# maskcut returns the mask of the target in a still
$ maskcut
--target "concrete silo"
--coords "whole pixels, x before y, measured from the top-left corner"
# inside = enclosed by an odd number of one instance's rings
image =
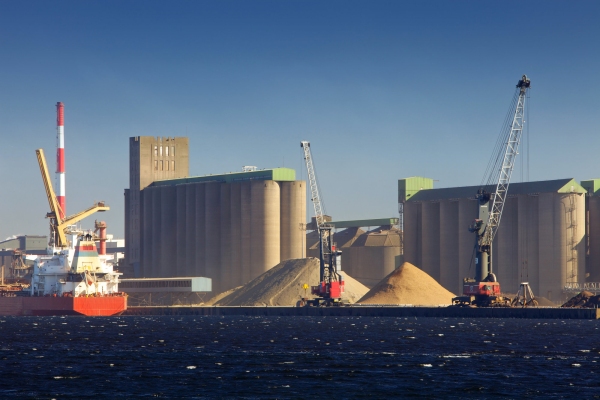
[[[589,274],[589,282],[600,282],[600,179],[583,180],[581,184],[587,192],[586,195],[586,223],[587,231],[586,237],[587,241],[586,246],[587,262],[586,269]]]
[[[303,226],[305,222],[306,208],[306,189],[303,181],[295,181],[291,182],[280,182],[280,199],[281,203],[280,224],[281,234],[280,257],[281,260],[304,258],[306,253],[306,238]]]
[[[422,203],[421,220],[420,224],[421,226],[422,244],[421,249],[422,254],[420,258],[421,262],[419,266],[422,270],[426,272],[432,277],[439,282],[440,280],[440,251],[438,251],[440,247],[440,205],[439,201]]]
[[[520,245],[519,241],[518,230],[519,221],[518,218],[518,200],[516,196],[509,195],[506,199],[500,225],[500,229],[498,230],[492,251],[492,264],[494,273],[501,281],[501,287],[504,292],[516,294],[519,288],[519,279],[520,263],[518,258]]]
[[[505,293],[515,293],[522,281],[528,281],[536,295],[555,301],[564,299],[564,287],[568,284],[580,284],[585,282],[585,190],[572,179],[561,179],[549,181],[517,183],[511,184],[499,227],[492,248],[493,269]],[[404,205],[405,232],[404,249],[405,260],[421,268],[420,262],[427,268],[426,272],[436,271],[428,264],[439,256],[439,282],[452,292],[462,293],[462,278],[474,276],[473,253],[476,237],[467,228],[477,216],[478,203],[474,197],[480,187],[459,187],[455,188],[428,189],[415,192]],[[437,226],[428,205],[436,201],[440,202],[440,218]],[[483,189],[492,194],[496,187],[487,187]],[[458,253],[458,264],[454,261]]]
[[[251,242],[252,234],[252,223],[251,219],[252,213],[251,214],[252,209],[251,186],[250,182],[243,182],[240,189],[241,207],[241,268],[242,284],[249,282],[252,278],[252,246]]]
[[[220,276],[219,281],[221,284],[221,291],[229,289],[232,287],[232,279],[233,275],[232,266],[232,250],[231,209],[231,185],[227,184],[220,184],[220,208],[221,212],[220,217]]]
[[[186,243],[186,255],[185,276],[192,277],[196,277],[196,217],[197,219],[196,212],[197,212],[196,205],[196,186],[187,183],[186,188],[186,202],[185,206],[186,226],[186,235],[185,239]]]
[[[372,231],[366,232],[357,237],[349,248],[343,250],[342,261],[342,268],[351,276],[366,286],[370,288],[377,284],[386,276],[395,270],[397,257],[401,254],[401,235],[398,228],[381,227]],[[352,268],[344,267],[344,259],[351,259]]]
[[[205,207],[206,203],[205,194],[205,185],[195,185],[195,202],[196,212],[195,231],[196,229],[195,238],[195,242],[196,256],[194,272],[192,276],[201,277],[206,277],[206,220]]]
[[[243,284],[242,255],[242,238],[241,227],[242,217],[241,194],[241,183],[235,182],[230,184],[230,208],[231,252],[231,280],[230,284],[233,288]]]
[[[169,276],[171,270],[176,268],[176,241],[176,214],[175,210],[176,204],[176,189],[174,185],[170,187],[162,187],[159,189],[160,193],[160,207],[159,211],[161,216],[160,246],[162,247],[160,261],[159,276]]]
[[[205,189],[205,275],[213,280],[212,283],[213,290],[220,291],[220,285],[221,253],[220,249],[221,243],[221,227],[220,188],[221,184],[216,182],[204,183]]]
[[[176,206],[175,210],[176,216],[176,270],[178,276],[186,276],[188,272],[187,269],[188,262],[187,261],[187,224],[187,209],[186,205],[187,197],[187,188],[184,184],[175,186],[176,192]]]
[[[458,244],[459,248],[457,249],[459,256],[458,274],[455,278],[455,285],[451,288],[446,288],[457,294],[462,294],[463,280],[465,278],[474,276],[475,272],[474,257],[475,235],[468,230],[469,227],[477,216],[477,203],[474,197],[458,199],[458,224],[457,228]]]
[[[454,200],[446,200],[440,202],[440,253],[439,251],[440,259],[440,274],[439,283],[447,288],[456,288],[456,276],[459,276],[459,268],[460,263],[459,258],[459,232],[460,226],[458,216],[459,216],[458,201]]]
[[[278,182],[272,181],[251,181],[251,249],[252,279],[260,275],[279,263],[280,257],[280,188]]]

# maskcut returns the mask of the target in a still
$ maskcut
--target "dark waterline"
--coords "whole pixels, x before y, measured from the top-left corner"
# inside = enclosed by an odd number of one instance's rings
[[[53,398],[113,397],[216,398],[353,398],[412,397],[429,398],[514,398],[523,396],[541,398],[600,398],[600,330],[600,322],[596,320],[441,319],[427,318],[325,317],[163,317],[78,317],[0,317],[0,361],[2,365],[0,397]]]

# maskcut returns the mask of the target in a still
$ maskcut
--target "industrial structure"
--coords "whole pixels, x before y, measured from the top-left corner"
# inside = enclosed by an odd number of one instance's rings
[[[56,176],[58,191],[56,196],[59,207],[60,218],[64,219],[66,215],[66,202],[65,162],[64,143],[65,145],[64,136],[64,105],[61,101],[56,104],[57,112],[57,159]]]
[[[336,232],[334,243],[342,252],[340,269],[367,287],[371,288],[403,263],[401,243],[402,234],[398,226],[398,218],[383,218],[379,219],[339,221],[327,222],[337,229],[341,229]],[[307,232],[307,256],[318,257],[319,249],[319,239],[317,230]],[[308,224],[307,229],[315,229],[314,225]],[[366,231],[360,228],[373,228]]]
[[[562,300],[565,286],[586,282],[586,231],[600,222],[600,215],[587,213],[586,204],[586,189],[572,179],[560,179],[548,181],[512,183],[505,203],[501,229],[495,235],[492,256],[495,271],[502,283],[504,293],[517,293],[521,282],[528,281],[535,294],[553,301]],[[467,229],[478,216],[478,201],[475,195],[480,186],[433,189],[433,179],[419,177],[398,180],[398,197],[404,229],[404,260],[418,266],[452,292],[458,293],[462,292],[463,278],[475,275],[473,234]],[[494,192],[495,185],[483,187],[488,192]],[[587,268],[596,272],[597,267]],[[599,241],[597,235],[592,240]]]
[[[241,172],[193,177],[188,177],[188,138],[160,138],[130,137],[130,188],[125,190],[126,262],[126,276],[140,278],[189,277],[204,277],[212,279],[213,291],[223,291],[246,283],[286,259],[303,258],[305,254],[306,188],[305,182],[295,180],[295,171],[287,168],[264,169],[248,168]],[[166,171],[167,161],[175,163]]]
[[[206,300],[206,295],[212,291],[212,283],[209,278],[199,277],[179,277],[177,278],[124,278],[120,280],[120,287],[128,296],[128,306],[155,306],[186,305],[199,304]]]

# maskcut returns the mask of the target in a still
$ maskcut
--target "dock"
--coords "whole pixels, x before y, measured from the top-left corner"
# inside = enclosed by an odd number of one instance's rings
[[[141,306],[139,307],[130,307],[121,315],[132,316],[254,316],[325,316],[348,317],[408,317],[437,318],[514,318],[537,319],[600,319],[599,309],[591,308],[560,308],[556,307],[524,308],[504,308],[500,307],[484,308],[454,307],[417,307],[395,306],[355,306],[333,307],[284,307],[280,306],[248,307],[192,306]]]

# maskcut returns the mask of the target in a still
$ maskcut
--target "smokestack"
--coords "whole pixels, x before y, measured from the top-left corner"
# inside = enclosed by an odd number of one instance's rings
[[[64,149],[64,106],[62,102],[58,102],[56,105],[57,109],[57,163],[56,176],[58,183],[58,191],[57,198],[60,208],[60,217],[64,220],[66,213],[65,186],[65,172]]]

